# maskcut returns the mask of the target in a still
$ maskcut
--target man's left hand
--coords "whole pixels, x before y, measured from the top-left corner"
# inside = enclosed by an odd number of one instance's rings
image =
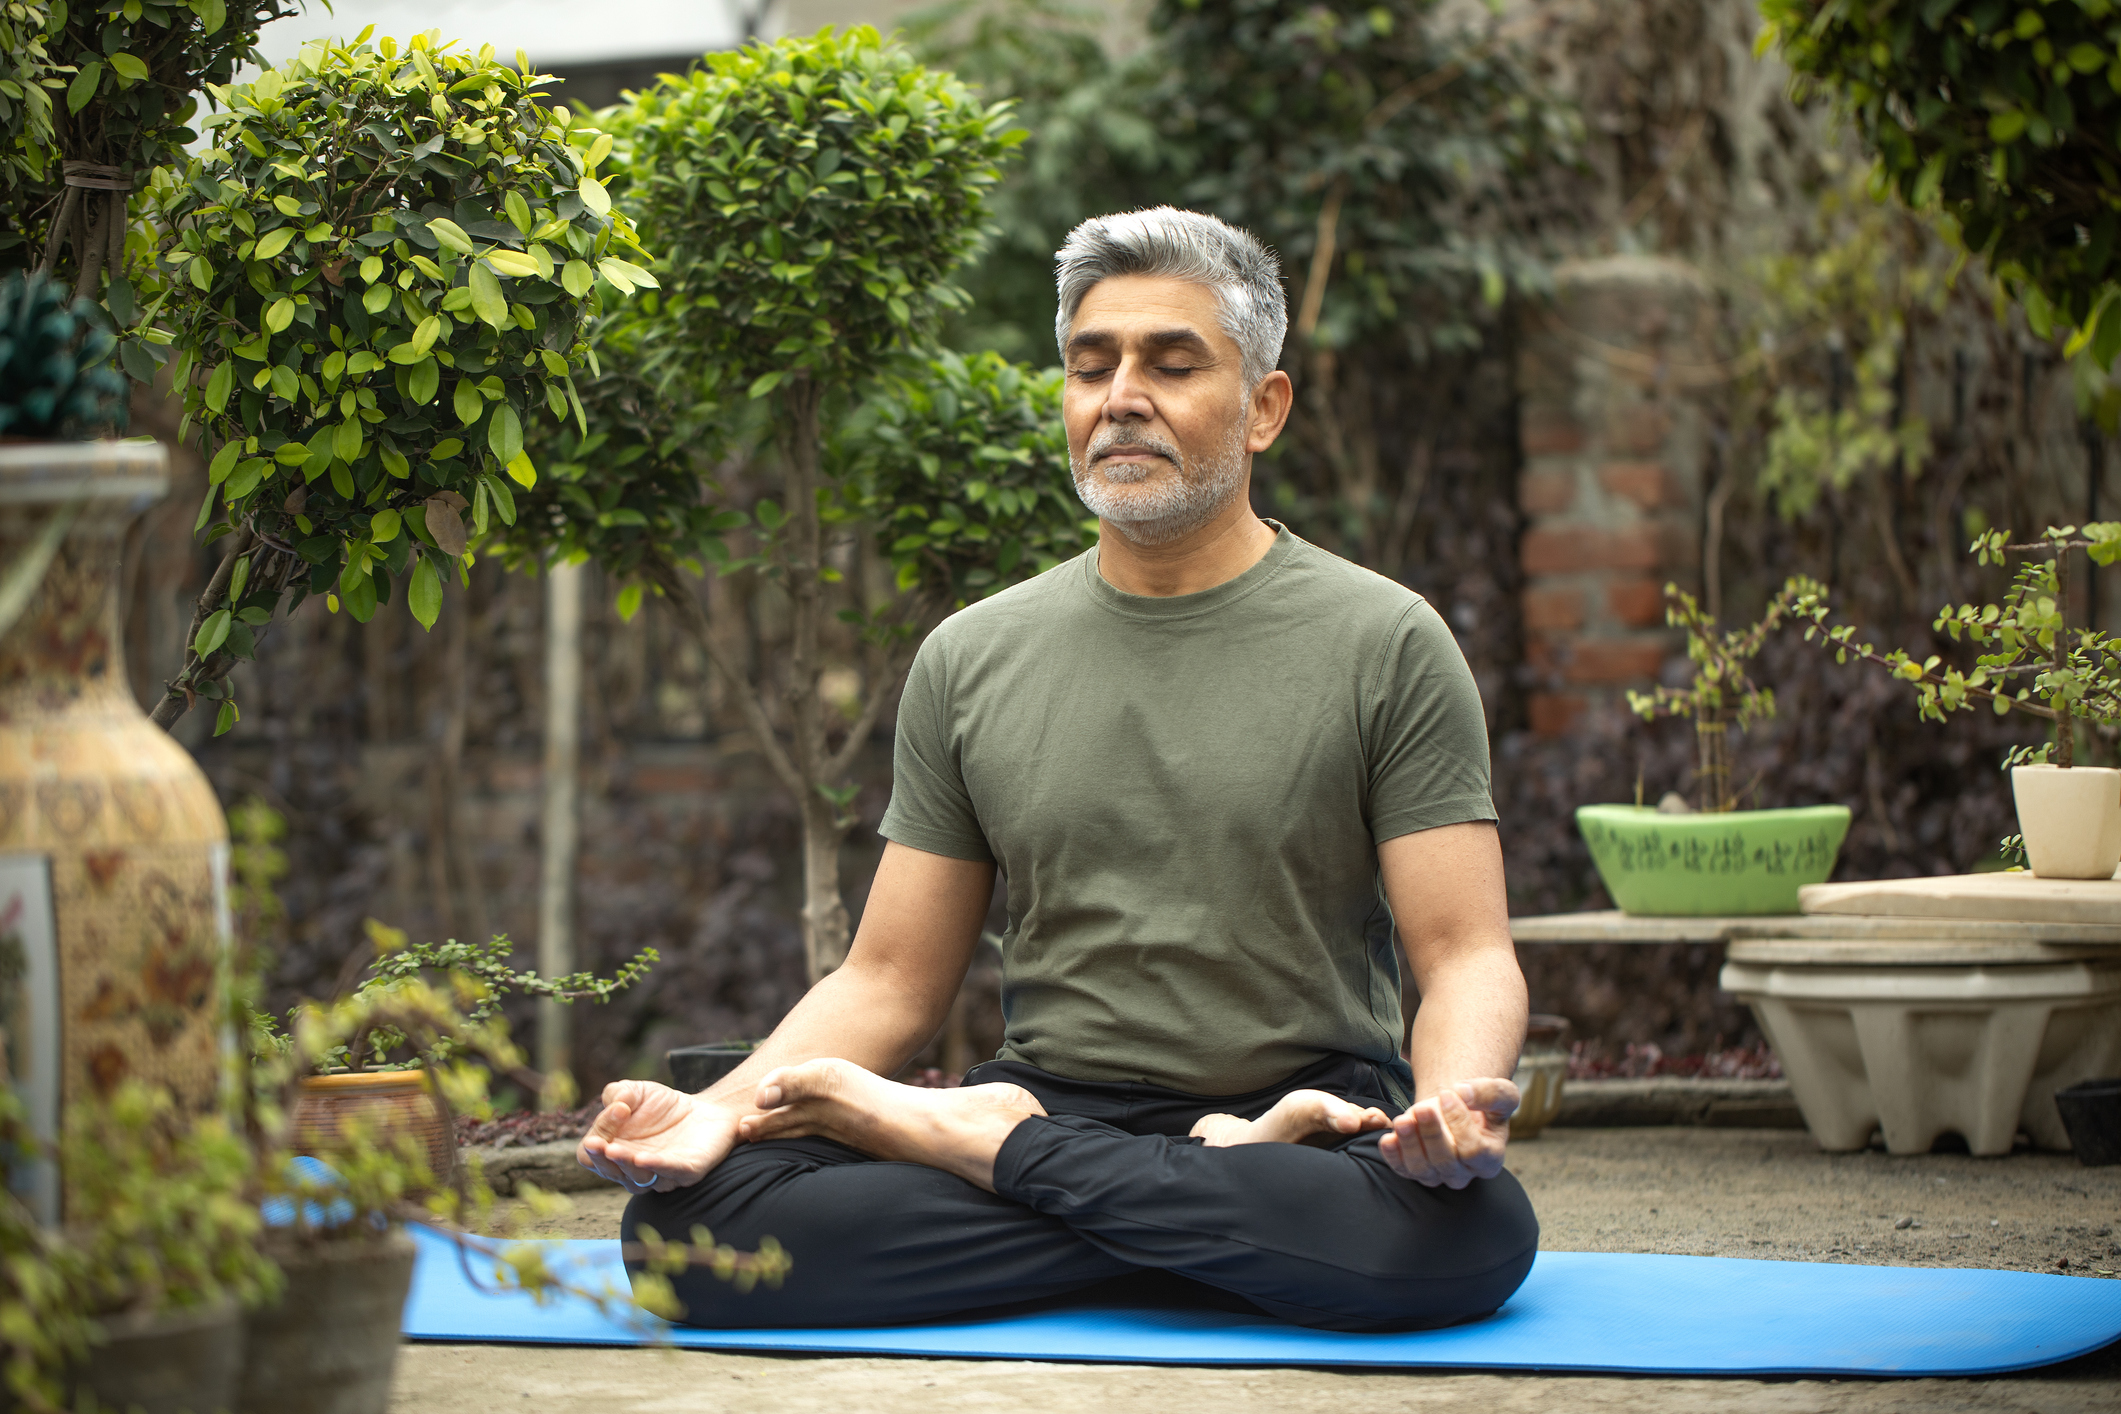
[[[1391,1130],[1380,1139],[1380,1152],[1392,1170],[1425,1186],[1445,1186],[1457,1191],[1476,1178],[1492,1178],[1502,1170],[1510,1118],[1521,1103],[1519,1088],[1508,1079],[1484,1078],[1457,1083],[1418,1103],[1392,1121]]]

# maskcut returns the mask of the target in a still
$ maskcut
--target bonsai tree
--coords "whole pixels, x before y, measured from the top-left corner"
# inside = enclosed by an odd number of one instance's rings
[[[1659,685],[1648,693],[1628,691],[1629,707],[1646,720],[1683,716],[1693,718],[1697,738],[1700,809],[1705,812],[1729,812],[1737,807],[1729,782],[1728,731],[1733,726],[1746,731],[1754,722],[1773,718],[1776,709],[1772,690],[1752,681],[1746,666],[1761,650],[1769,636],[1805,604],[1825,595],[1825,587],[1801,576],[1791,578],[1771,600],[1760,620],[1743,630],[1722,631],[1692,595],[1671,584],[1666,585],[1667,623],[1686,629],[1688,658],[1694,665],[1693,679],[1684,689]]]
[[[572,377],[589,357],[586,335],[608,292],[654,286],[631,226],[596,175],[613,141],[540,102],[533,74],[417,36],[407,45],[314,45],[246,85],[208,89],[223,110],[202,123],[213,144],[177,168],[158,169],[148,197],[163,235],[158,257],[165,279],[147,315],[167,323],[185,403],[184,431],[199,427],[211,452],[210,487],[197,521],[210,538],[237,537],[194,611],[184,664],[152,715],[167,727],[201,697],[219,701],[218,733],[239,717],[225,679],[278,609],[317,593],[365,623],[401,576],[410,611],[424,627],[437,621],[447,580],[467,576],[472,543],[515,522],[515,492],[537,482],[523,439],[533,419],[583,415]]]
[[[607,376],[593,392],[586,436],[562,441],[512,543],[518,552],[593,557],[622,582],[618,608],[629,615],[649,589],[662,596],[723,679],[770,768],[799,805],[804,840],[804,940],[812,980],[838,964],[850,938],[837,857],[854,793],[845,776],[892,696],[920,633],[946,610],[1048,565],[1086,544],[1055,426],[1059,381],[997,360],[922,357],[939,315],[963,303],[950,278],[985,238],[988,188],[1022,134],[950,76],[929,71],[866,28],[720,53],[599,118],[615,138],[612,192],[635,212],[645,240],[663,254],[662,287],[599,334]],[[708,570],[761,577],[788,597],[790,647],[784,660],[746,663],[724,650],[688,576]],[[850,712],[837,714],[820,688],[835,634],[852,635],[861,655],[861,690]],[[771,472],[774,492],[734,505],[716,459],[732,455]]]
[[[1797,75],[1798,89],[1818,87],[1834,96],[1879,164],[1883,181],[1913,209],[1939,208],[1951,220],[1966,249],[1982,256],[1999,282],[2021,299],[2035,333],[2076,326],[2071,353],[2088,346],[2102,368],[2121,352],[2121,311],[2113,317],[2121,217],[2109,198],[2121,179],[2113,135],[2121,114],[2121,62],[2115,51],[2116,5],[2110,0],[2076,0],[2072,3],[1847,5],[1835,0],[1763,0],[1759,50],[1776,47]]]

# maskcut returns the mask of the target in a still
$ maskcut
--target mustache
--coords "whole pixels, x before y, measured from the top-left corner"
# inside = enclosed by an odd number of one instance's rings
[[[1094,461],[1121,452],[1138,452],[1159,456],[1176,466],[1180,464],[1178,448],[1160,439],[1129,430],[1114,429],[1093,439],[1085,453],[1086,461]]]

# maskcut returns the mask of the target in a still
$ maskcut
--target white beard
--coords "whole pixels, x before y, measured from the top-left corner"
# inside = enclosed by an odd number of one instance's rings
[[[1094,437],[1081,456],[1071,456],[1071,469],[1076,490],[1085,507],[1137,545],[1160,545],[1176,540],[1212,520],[1243,493],[1247,476],[1245,421],[1242,416],[1232,419],[1229,436],[1215,454],[1189,467],[1177,446],[1126,425],[1108,425]],[[1098,459],[1120,448],[1145,450],[1168,459],[1173,473],[1149,484],[1155,465],[1131,462],[1098,464]]]

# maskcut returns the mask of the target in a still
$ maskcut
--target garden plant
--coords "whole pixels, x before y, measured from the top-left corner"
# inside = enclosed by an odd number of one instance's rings
[[[169,330],[186,431],[200,431],[211,454],[210,487],[196,524],[211,538],[237,537],[196,606],[183,667],[152,715],[166,727],[201,697],[219,701],[218,732],[238,719],[226,677],[277,611],[316,593],[365,623],[400,579],[413,617],[431,627],[450,580],[464,580],[474,542],[514,524],[516,491],[536,484],[524,429],[537,418],[583,417],[573,378],[589,361],[587,329],[610,297],[653,285],[631,225],[596,175],[613,141],[541,101],[534,73],[421,37],[400,48],[394,40],[311,46],[247,84],[209,89],[221,110],[202,123],[213,144],[178,167],[158,168],[150,190],[164,280],[147,315]]]
[[[1667,623],[1686,630],[1688,658],[1693,665],[1693,678],[1684,689],[1660,685],[1648,692],[1628,691],[1629,707],[1645,720],[1685,716],[1694,722],[1698,753],[1699,809],[1704,812],[1730,812],[1738,805],[1729,781],[1728,732],[1734,726],[1741,731],[1776,714],[1773,690],[1752,681],[1747,668],[1771,635],[1804,605],[1822,600],[1826,587],[1801,576],[1792,578],[1773,596],[1759,621],[1742,630],[1720,630],[1714,618],[1704,612],[1695,596],[1670,583],[1665,589]]]
[[[2070,352],[2086,349],[2106,369],[2121,350],[2121,310],[2113,310],[2121,267],[2121,213],[2111,198],[2121,179],[2113,134],[2121,113],[2121,7],[2108,0],[2035,0],[2025,4],[1940,0],[1889,6],[1846,5],[1834,0],[1763,0],[1759,49],[1778,48],[1803,87],[1817,85],[1837,98],[1879,165],[1879,182],[1916,210],[1941,210],[1968,252],[1981,256],[2004,290],[2020,299],[2035,334],[2074,328]]]
[[[605,379],[593,391],[586,435],[557,434],[546,481],[523,509],[516,553],[594,558],[619,580],[622,614],[656,591],[722,678],[774,775],[798,802],[803,826],[805,952],[813,980],[838,964],[850,939],[837,855],[855,793],[846,775],[890,700],[921,631],[947,610],[1059,561],[1087,544],[1056,430],[1058,379],[991,358],[938,356],[931,344],[939,317],[965,300],[950,280],[987,236],[990,188],[1020,136],[1006,111],[864,28],[716,54],[596,119],[613,136],[611,195],[636,215],[644,242],[659,253],[661,286],[599,332]],[[685,572],[757,575],[789,604],[789,647],[782,662],[743,662],[724,647]],[[821,686],[836,636],[856,640],[865,681],[844,712]],[[732,462],[771,477],[771,493],[738,499],[728,491]]]

